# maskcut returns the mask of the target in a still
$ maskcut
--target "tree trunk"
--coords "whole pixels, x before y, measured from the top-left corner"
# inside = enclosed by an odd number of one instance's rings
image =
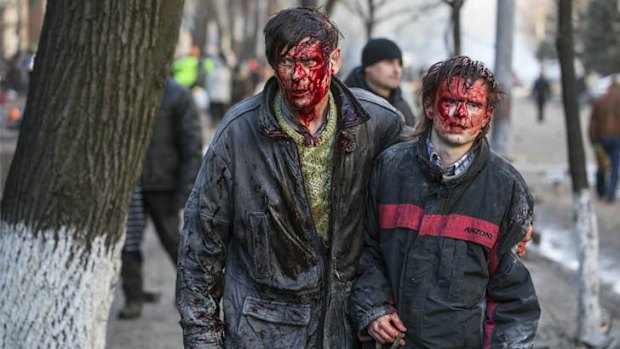
[[[207,5],[202,1],[197,1],[196,4],[194,20],[195,25],[193,35],[194,45],[200,48],[202,54],[204,54],[205,49],[207,45],[208,38],[207,33],[208,14]]]
[[[563,103],[566,121],[570,171],[571,176],[574,201],[573,208],[576,221],[576,229],[579,236],[579,258],[580,262],[579,275],[579,309],[577,321],[578,338],[582,339],[586,336],[601,334],[601,314],[599,300],[598,256],[598,228],[587,179],[584,150],[579,115],[576,78],[574,67],[574,51],[572,21],[572,0],[560,0],[558,17],[559,21],[557,45],[561,68]]]
[[[331,16],[334,8],[338,0],[327,0],[324,7],[325,11],[328,16]]]
[[[375,22],[375,15],[376,17],[375,9],[374,0],[367,0],[368,8],[368,17],[365,23],[367,41],[371,38],[372,38]]]
[[[464,0],[455,0],[451,3],[453,4],[452,13],[453,33],[453,37],[454,47],[453,56],[457,56],[461,54],[461,39],[460,28],[461,30],[460,21],[460,14],[462,6],[463,6]]]
[[[4,319],[0,332],[0,342],[9,348],[104,348],[106,323],[120,264],[120,256],[129,199],[141,169],[141,163],[149,140],[154,113],[160,100],[178,32],[183,0],[60,0],[48,2],[35,68],[16,151],[8,176],[0,212],[0,288],[3,292],[0,302],[0,318]]]
[[[514,23],[514,0],[497,0],[496,40],[495,74],[501,86],[506,94],[496,109],[493,119],[493,131],[491,135],[492,146],[495,151],[504,156],[509,155],[510,124],[511,102],[512,72],[512,58]]]
[[[317,6],[318,1],[316,0],[299,0],[299,6],[302,7],[316,8]]]

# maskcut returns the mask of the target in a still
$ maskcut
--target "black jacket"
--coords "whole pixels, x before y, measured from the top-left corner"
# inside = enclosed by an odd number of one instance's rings
[[[447,183],[443,181],[441,170],[428,159],[425,137],[418,142],[406,142],[392,146],[378,157],[371,178],[364,251],[360,259],[359,276],[353,287],[348,309],[358,331],[363,332],[373,320],[396,309],[408,330],[406,334],[407,348],[479,348],[486,347],[528,348],[532,347],[540,313],[540,309],[528,270],[510,249],[524,237],[532,218],[533,200],[523,179],[511,165],[490,150],[486,138],[480,138],[474,148],[475,157],[464,175]]]
[[[415,127],[415,123],[416,119],[409,105],[402,96],[402,91],[399,86],[397,89],[393,90],[391,94],[387,99],[389,103],[402,113],[406,125],[408,126]],[[369,87],[366,80],[363,68],[361,66],[354,69],[345,80],[345,84],[349,87],[355,87],[364,89],[373,93],[379,97],[379,94]]]
[[[186,348],[254,348],[350,348],[356,338],[344,313],[344,305],[349,293],[362,247],[362,227],[368,191],[368,180],[375,156],[398,139],[402,124],[396,111],[384,100],[362,90],[352,92],[336,79],[332,80],[331,88],[339,113],[338,127],[334,149],[331,196],[330,249],[326,250],[314,228],[296,145],[280,127],[271,109],[278,82],[273,78],[267,82],[263,92],[232,107],[221,122],[207,153],[186,207],[185,222],[179,252],[177,287],[177,299]],[[219,304],[222,297],[224,321],[219,318]]]
[[[165,88],[159,111],[156,115],[150,143],[144,161],[141,182],[143,191],[165,191],[174,192],[176,204],[180,210],[187,199],[200,166],[202,158],[202,149],[203,143],[199,115],[194,104],[191,92],[186,88],[169,78]]]

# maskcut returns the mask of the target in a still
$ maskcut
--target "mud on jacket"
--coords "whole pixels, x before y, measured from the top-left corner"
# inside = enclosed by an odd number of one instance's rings
[[[532,220],[533,200],[523,179],[511,165],[490,150],[486,138],[482,137],[474,144],[475,159],[463,175],[445,183],[440,168],[428,160],[425,136],[418,142],[412,141],[394,145],[379,156],[371,178],[364,251],[360,259],[359,277],[353,287],[348,310],[360,335],[374,319],[396,310],[407,328],[406,338],[407,348],[526,348],[532,347],[540,313],[540,309],[529,272],[510,249],[524,237]]]
[[[344,313],[344,305],[349,293],[362,247],[362,228],[368,194],[368,182],[374,158],[385,148],[397,141],[402,125],[398,114],[387,102],[363,90],[352,92],[336,79],[332,80],[331,90],[335,98],[339,113],[337,136],[334,151],[331,195],[332,199],[329,248],[324,247],[315,230],[308,201],[295,142],[279,127],[271,108],[278,82],[271,78],[262,93],[231,108],[220,124],[206,155],[185,211],[185,221],[179,254],[177,288],[177,299],[186,348],[302,348],[348,348],[354,346],[355,336]],[[219,319],[221,299],[224,319]]]

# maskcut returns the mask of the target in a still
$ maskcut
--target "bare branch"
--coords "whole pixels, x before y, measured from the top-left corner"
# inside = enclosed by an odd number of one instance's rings
[[[365,20],[368,16],[364,10],[361,6],[359,2],[356,1],[352,2],[356,5],[355,6],[349,1],[342,1],[343,6],[349,11],[361,17],[365,22]]]
[[[442,5],[439,3],[429,3],[431,4],[426,4],[422,6],[416,7],[411,6],[407,7],[400,8],[389,12],[380,16],[376,16],[375,21],[376,23],[397,17],[405,15],[411,15],[414,20],[418,18],[420,14],[427,12]]]

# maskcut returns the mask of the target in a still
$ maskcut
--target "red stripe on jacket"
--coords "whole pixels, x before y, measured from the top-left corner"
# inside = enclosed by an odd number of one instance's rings
[[[421,221],[423,217],[424,212],[421,207],[411,204],[387,204],[379,206],[379,220],[381,229],[407,228],[413,230],[418,230]]]
[[[457,214],[451,214],[445,215],[433,214],[425,215],[423,209],[417,205],[409,204],[387,204],[379,206],[379,221],[381,229],[407,228],[413,230],[418,230],[420,235],[433,236],[438,236],[473,242],[491,249],[495,244],[498,238],[499,228],[496,224],[483,220],[468,216]]]

